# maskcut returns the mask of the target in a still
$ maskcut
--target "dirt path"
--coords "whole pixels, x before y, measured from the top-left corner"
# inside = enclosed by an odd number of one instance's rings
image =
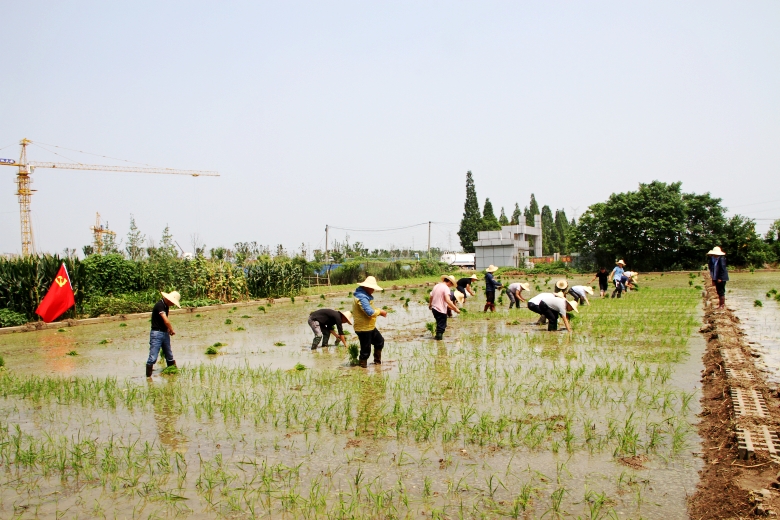
[[[753,352],[739,325],[739,318],[729,309],[717,310],[717,296],[708,278],[706,284],[704,325],[700,331],[708,343],[703,359],[701,412],[699,430],[702,441],[704,467],[700,472],[700,481],[695,493],[689,500],[689,514],[692,519],[711,519],[748,518],[768,515],[775,516],[780,510],[778,471],[780,467],[780,457],[756,444],[754,454],[750,453],[743,440],[741,447],[737,434],[739,430],[779,432],[780,428],[780,400],[777,389],[768,385],[761,371],[755,366],[754,359],[758,354]],[[741,396],[756,394],[765,401],[766,409],[745,412],[745,399],[740,410],[734,410],[740,407],[739,398],[732,397],[738,388]]]

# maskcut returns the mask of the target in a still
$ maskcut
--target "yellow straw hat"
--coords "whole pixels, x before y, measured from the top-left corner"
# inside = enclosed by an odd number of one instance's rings
[[[593,289],[589,286],[585,286],[584,289],[589,295],[593,295],[594,293]]]
[[[485,270],[486,272],[491,273],[492,273],[498,270],[498,266],[497,268],[496,266],[491,264]]]
[[[473,280],[478,280],[478,276],[476,274],[472,274],[470,278]]]
[[[347,323],[351,325],[353,324],[353,320],[352,313],[349,311],[339,311],[343,318],[346,319]]]
[[[457,303],[462,305],[464,301],[465,298],[462,292],[456,290],[455,292],[454,290],[454,295],[456,299]]]
[[[180,301],[180,293],[177,291],[173,291],[170,293],[166,293],[161,291],[161,295],[167,300],[175,305],[176,307],[181,308]]]
[[[621,259],[616,262],[617,265],[624,265],[622,266],[626,265],[624,261]]]
[[[453,275],[442,275],[441,278],[442,282],[448,281],[452,283],[454,285],[452,286],[457,285],[457,282]]]
[[[707,255],[720,256],[724,256],[726,252],[723,252],[719,246],[715,246],[714,248],[707,253]]]
[[[565,280],[558,280],[555,285],[556,285],[556,288],[563,290],[567,288],[568,286],[568,282]]]
[[[521,283],[519,284],[522,289],[526,291],[530,291],[530,284],[528,283]]]
[[[568,301],[567,299],[567,304],[571,306],[573,311],[577,313],[579,313],[578,308],[578,303],[575,301]]]
[[[374,290],[383,291],[382,287],[378,286],[375,276],[369,276],[361,283],[357,285],[360,287],[364,287],[369,288]]]

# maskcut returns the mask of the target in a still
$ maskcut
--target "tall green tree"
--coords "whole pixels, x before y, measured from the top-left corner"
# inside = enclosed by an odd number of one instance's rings
[[[719,244],[726,252],[731,265],[760,264],[768,258],[766,245],[755,232],[755,222],[739,215],[727,220],[720,199],[713,198],[708,194],[700,195],[681,192],[681,182],[670,183],[655,181],[648,184],[640,184],[637,191],[611,195],[607,201],[590,206],[569,234],[571,248],[582,253],[593,253],[600,265],[610,265],[618,258],[624,258],[630,267],[637,270],[666,270],[674,268],[698,268],[705,263],[706,251]]]
[[[518,225],[520,222],[521,217],[523,216],[519,206],[516,202],[514,210],[511,217],[510,224],[511,225]]]
[[[556,211],[554,224],[558,235],[558,252],[562,254],[568,254],[569,252],[568,242],[567,238],[569,229],[569,222],[563,209]]]
[[[529,227],[534,225],[534,219],[535,215],[540,214],[540,210],[534,194],[532,193],[530,197],[529,207],[525,214],[526,218],[526,223]]]
[[[492,204],[487,197],[484,206],[482,220],[482,226],[481,230],[488,231],[500,230],[501,228],[498,220],[495,215]]]
[[[780,261],[780,220],[775,220],[765,235],[764,239],[771,254],[770,260],[775,262]]]
[[[464,205],[464,211],[458,234],[463,251],[473,253],[474,249],[473,242],[477,241],[478,231],[482,229],[482,219],[473,178],[471,171],[468,171],[466,182],[466,197]]]
[[[500,213],[500,215],[498,221],[501,226],[505,226],[509,225],[509,220],[506,215],[503,207],[502,206]]]
[[[143,258],[145,251],[144,244],[146,240],[146,236],[138,229],[133,215],[131,213],[130,220],[130,226],[127,237],[127,244],[125,249],[130,259],[136,261]]]
[[[559,251],[560,241],[557,229],[556,228],[552,212],[549,206],[545,205],[541,210],[542,238],[542,251],[543,255],[549,255]]]

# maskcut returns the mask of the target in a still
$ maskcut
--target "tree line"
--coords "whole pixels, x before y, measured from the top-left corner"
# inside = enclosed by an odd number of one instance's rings
[[[479,231],[501,230],[501,226],[515,225],[523,223],[529,226],[535,226],[535,215],[541,215],[542,227],[542,255],[550,255],[554,253],[570,254],[569,229],[576,225],[575,219],[568,220],[564,209],[558,209],[553,212],[549,206],[545,205],[540,209],[534,194],[531,192],[529,204],[521,211],[519,203],[515,203],[511,218],[507,217],[503,206],[500,211],[500,215],[497,219],[490,199],[486,198],[482,211],[480,208],[472,172],[468,170],[466,182],[466,197],[463,216],[460,225],[459,236],[462,249],[466,252],[474,253],[473,243],[477,240]],[[529,242],[533,246],[533,238],[529,236]]]

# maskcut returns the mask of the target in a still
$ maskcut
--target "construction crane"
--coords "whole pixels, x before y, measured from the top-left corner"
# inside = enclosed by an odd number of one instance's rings
[[[94,252],[98,254],[102,253],[105,246],[111,246],[115,241],[116,233],[108,229],[108,222],[105,227],[101,223],[100,214],[96,212],[96,223],[91,229],[94,237],[93,242]]]
[[[0,158],[0,166],[9,166],[18,167],[18,172],[16,178],[17,194],[20,207],[20,217],[22,248],[22,255],[27,256],[35,253],[34,239],[30,211],[31,196],[35,190],[31,189],[32,180],[31,176],[36,168],[83,170],[114,172],[129,172],[155,174],[188,175],[193,177],[206,176],[218,177],[219,173],[211,171],[187,170],[148,167],[99,165],[79,163],[64,163],[28,161],[27,156],[27,146],[34,142],[25,138],[20,141],[21,149],[19,161]]]

